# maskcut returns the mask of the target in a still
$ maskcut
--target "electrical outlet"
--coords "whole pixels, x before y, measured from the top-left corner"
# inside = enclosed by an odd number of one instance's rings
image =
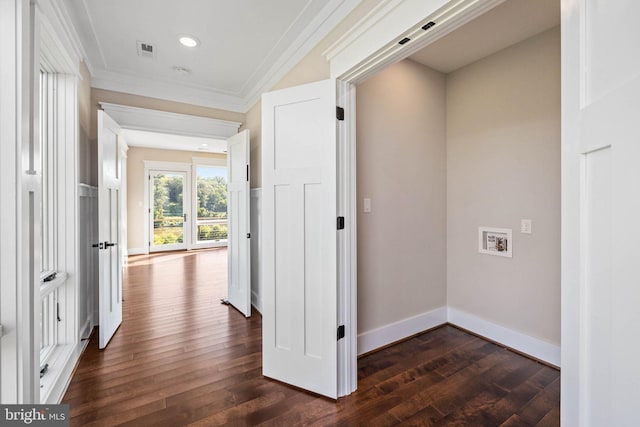
[[[521,222],[521,233],[526,234],[532,234],[532,223],[531,219],[522,219]]]

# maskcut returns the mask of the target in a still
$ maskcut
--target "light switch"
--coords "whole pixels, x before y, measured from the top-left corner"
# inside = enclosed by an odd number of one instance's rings
[[[364,198],[363,201],[363,212],[366,213],[370,213],[371,211],[371,199],[369,198]]]
[[[526,234],[531,234],[532,232],[532,223],[531,219],[522,219],[521,222],[521,233]]]

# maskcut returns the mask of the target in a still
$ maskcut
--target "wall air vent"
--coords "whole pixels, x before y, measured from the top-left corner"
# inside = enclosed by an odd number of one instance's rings
[[[138,56],[151,58],[155,58],[156,56],[156,51],[155,46],[150,43],[143,42],[141,41],[137,41],[137,50]]]

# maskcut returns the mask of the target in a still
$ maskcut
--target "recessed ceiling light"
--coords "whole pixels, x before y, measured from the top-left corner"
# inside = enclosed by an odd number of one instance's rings
[[[207,143],[202,143],[201,146],[206,147],[208,147],[209,144]]]
[[[179,42],[184,46],[192,48],[197,46],[200,44],[198,39],[193,36],[184,34],[179,36]]]

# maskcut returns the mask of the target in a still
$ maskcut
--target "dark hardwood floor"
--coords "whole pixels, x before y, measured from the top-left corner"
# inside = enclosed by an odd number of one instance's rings
[[[105,425],[155,426],[264,425],[290,426],[305,425],[364,425],[369,426],[404,425],[477,426],[559,426],[559,372],[451,326],[444,326],[359,359],[359,384],[357,392],[336,402],[306,393],[261,376],[261,317],[256,313],[249,319],[218,301],[226,295],[226,249],[131,257],[125,278],[123,323],[105,350],[98,351],[95,332],[62,402],[70,404],[72,426]]]

